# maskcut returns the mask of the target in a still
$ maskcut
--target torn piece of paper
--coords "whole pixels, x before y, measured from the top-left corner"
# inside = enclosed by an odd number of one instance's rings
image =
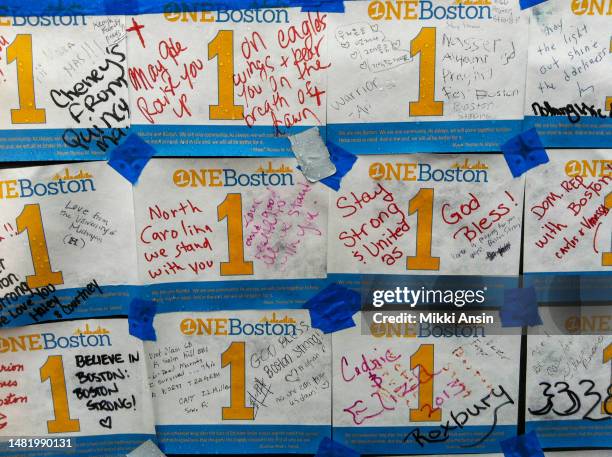
[[[133,451],[128,454],[127,453],[127,457],[166,457],[166,455],[162,452],[159,449],[151,440],[148,440]]]
[[[293,152],[297,159],[304,176],[311,182],[315,182],[328,177],[336,173],[336,168],[330,158],[329,152],[319,133],[318,127],[314,127],[298,134],[289,136]]]

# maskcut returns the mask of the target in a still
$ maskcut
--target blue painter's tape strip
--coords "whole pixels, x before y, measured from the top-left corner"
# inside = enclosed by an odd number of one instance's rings
[[[535,289],[532,285],[531,287],[523,288],[508,289],[504,290],[504,302],[500,311],[500,316],[503,327],[511,327],[534,326],[541,325],[543,323],[538,311],[538,303]]]
[[[129,306],[128,315],[129,333],[134,336],[144,341],[156,341],[156,334],[153,326],[153,322],[157,309],[157,304],[153,301],[136,298],[132,300]]]
[[[2,0],[0,4],[0,15],[13,16],[49,16],[72,15],[131,15],[173,12],[175,7],[181,2],[172,3],[167,0],[148,0],[142,3],[135,0],[89,0],[85,2],[67,2],[63,0],[40,0],[29,2],[21,0]],[[263,8],[302,7],[302,11],[321,12],[344,12],[343,0],[205,0],[205,1],[188,3],[195,6],[188,11],[208,10],[208,11]]]
[[[335,0],[319,1],[306,0],[298,2],[302,4],[301,12],[323,12],[344,13],[344,4],[343,0]]]
[[[522,10],[527,9],[547,1],[548,0],[519,0],[520,8]]]
[[[499,442],[505,457],[546,457],[542,449],[536,433],[533,431],[524,435],[521,435]]]
[[[124,142],[112,151],[108,164],[125,178],[133,184],[136,183],[145,166],[155,153],[155,149],[145,142],[136,134],[130,134]]]
[[[352,316],[361,308],[361,297],[359,293],[333,282],[305,303],[303,308],[309,310],[312,326],[319,329],[325,333],[330,333],[355,326]]]
[[[333,175],[319,181],[336,191],[340,190],[341,180],[350,171],[357,160],[357,156],[328,141],[326,145],[330,154],[330,158],[336,168],[336,173]]]
[[[132,11],[136,12],[141,10],[137,0],[123,0],[119,2],[115,0],[103,0],[105,10],[105,14],[110,15],[126,15],[125,11]],[[127,13],[130,14],[137,14],[135,13]]]
[[[500,147],[502,151],[510,169],[514,177],[518,177],[533,168],[550,161],[535,127],[519,134],[509,140]]]
[[[348,447],[334,441],[326,437],[321,440],[320,444],[315,457],[360,457],[360,454],[354,450]]]

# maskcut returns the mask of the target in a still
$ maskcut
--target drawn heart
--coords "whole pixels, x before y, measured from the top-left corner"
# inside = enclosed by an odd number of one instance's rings
[[[350,54],[351,59],[353,59],[353,60],[357,58],[359,54],[359,52],[357,51],[354,52]]]
[[[285,375],[285,381],[288,382],[297,382],[300,380],[297,369],[293,368],[289,373]]]
[[[396,40],[391,43],[393,49],[395,50],[399,49],[400,44],[400,40]]]
[[[107,416],[106,418],[100,419],[99,424],[103,427],[110,429],[112,429],[112,420],[111,416]]]
[[[361,69],[366,70],[368,68],[367,63],[366,61],[365,61],[361,63],[360,66]]]
[[[370,24],[370,27],[373,32],[377,32],[379,31],[379,27],[378,24]]]

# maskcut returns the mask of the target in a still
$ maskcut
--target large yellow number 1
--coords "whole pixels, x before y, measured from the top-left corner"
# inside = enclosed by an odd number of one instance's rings
[[[80,431],[80,421],[77,419],[71,419],[69,409],[62,356],[49,356],[46,362],[40,369],[41,382],[50,381],[53,406],[55,419],[47,421],[48,433],[59,433],[76,432]]]
[[[242,205],[241,194],[227,194],[226,198],[217,208],[219,222],[227,217],[227,223],[229,262],[222,262],[220,266],[220,274],[224,276],[227,275],[253,275],[253,261],[245,261],[244,254],[243,236],[242,215]]]
[[[608,396],[602,404],[602,414],[612,415],[612,385],[607,389]],[[603,356],[603,361],[604,365],[612,361],[612,342],[604,349]],[[612,374],[611,377],[612,379]]]
[[[419,384],[418,405],[418,409],[410,409],[410,421],[415,422],[440,421],[442,412],[440,408],[433,409],[434,375],[434,345],[430,344],[420,345],[418,350],[410,357],[410,364],[411,370],[419,368]]]
[[[18,91],[19,97],[19,109],[11,109],[11,119],[13,124],[33,124],[46,123],[46,113],[45,109],[36,109],[33,71],[32,38],[31,34],[18,34],[14,40],[7,48],[7,62],[11,63],[16,60],[17,64]]]
[[[440,266],[440,258],[431,256],[432,244],[433,214],[434,190],[430,188],[421,189],[409,202],[409,214],[418,213],[417,228],[417,237],[416,256],[407,256],[407,270],[439,270]]]
[[[605,252],[602,256],[602,266],[612,266],[612,252]],[[611,193],[606,196],[605,201],[605,205],[607,209],[612,209],[612,193]]]
[[[609,111],[612,111],[612,97],[606,97],[605,105],[605,109]],[[609,50],[612,54],[612,38],[611,36]]]
[[[222,420],[254,420],[254,407],[246,407],[246,381],[245,358],[245,342],[232,342],[226,351],[222,355],[221,359],[223,368],[230,364],[230,407],[222,407]]]
[[[63,276],[61,271],[54,272],[51,267],[40,209],[39,204],[27,204],[21,213],[16,219],[18,234],[27,230],[30,248],[35,274],[26,277],[27,284],[31,288],[37,288],[49,285],[59,285],[63,284]]]
[[[209,106],[209,116],[211,120],[239,120],[244,118],[243,105],[236,105],[234,102],[234,83],[233,79],[234,69],[234,60],[233,31],[227,30],[220,30],[212,41],[208,44],[209,61],[217,56],[218,84],[218,104]]]
[[[435,75],[436,41],[436,28],[430,27],[423,27],[420,32],[411,42],[411,57],[420,54],[419,73],[419,99],[415,102],[410,102],[409,107],[409,116],[439,116],[443,115],[443,101],[435,101]]]

